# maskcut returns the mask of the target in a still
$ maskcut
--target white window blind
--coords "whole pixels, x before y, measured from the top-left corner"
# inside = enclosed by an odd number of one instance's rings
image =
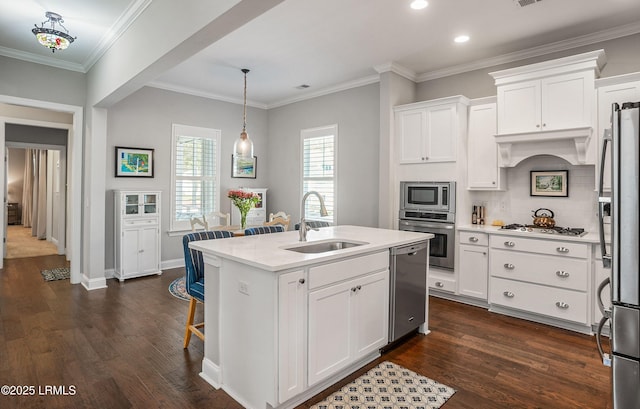
[[[317,191],[323,198],[329,215],[323,218],[320,214],[320,203],[314,196],[310,196],[305,203],[305,215],[307,219],[326,221],[333,224],[336,220],[336,197],[335,193],[336,187],[336,148],[337,124],[326,127],[302,130],[302,195],[309,191]]]
[[[171,231],[189,230],[191,217],[210,213],[219,209],[219,191],[220,165],[219,161],[220,137],[220,131],[218,130],[180,125],[173,125],[172,207]]]

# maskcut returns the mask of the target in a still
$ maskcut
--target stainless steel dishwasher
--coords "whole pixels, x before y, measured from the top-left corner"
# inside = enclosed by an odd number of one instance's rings
[[[390,248],[390,306],[389,329],[389,342],[393,342],[417,328],[426,321],[425,315],[427,291],[427,268],[429,249],[429,241],[428,240]]]

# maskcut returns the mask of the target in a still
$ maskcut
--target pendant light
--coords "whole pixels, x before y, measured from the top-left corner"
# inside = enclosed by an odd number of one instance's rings
[[[246,78],[247,74],[250,70],[245,68],[241,70],[244,74],[244,100],[243,123],[243,128],[239,138],[235,141],[233,150],[236,157],[241,158],[253,158],[253,144],[248,135],[246,131],[246,124],[247,92],[247,80]]]
[[[32,32],[36,37],[39,43],[55,52],[57,50],[64,50],[77,38],[71,36],[66,28],[63,24],[64,22],[61,15],[48,11],[44,14],[47,20],[41,23],[40,27],[36,26],[32,30]],[[63,31],[56,29],[56,24],[61,28],[65,30]],[[45,27],[45,24],[49,24],[51,27]]]

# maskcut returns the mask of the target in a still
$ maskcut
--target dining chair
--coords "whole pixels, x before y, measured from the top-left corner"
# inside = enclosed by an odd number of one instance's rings
[[[205,231],[210,230],[224,230],[225,227],[230,226],[231,220],[229,213],[216,212],[212,212],[206,215],[204,214],[200,217],[191,217],[190,222],[192,231],[196,231],[196,226],[198,225],[202,226]],[[216,219],[218,220],[218,224],[216,225],[211,222]]]
[[[307,225],[311,228],[317,229],[315,228],[329,227],[330,225],[328,222],[324,221],[316,221],[310,220],[312,221],[306,221]],[[300,228],[300,224],[298,223],[296,224],[295,225],[295,230],[299,230]]]
[[[283,226],[281,225],[275,225],[273,226],[260,226],[244,229],[244,236],[255,235],[273,233],[284,232],[285,230]]]
[[[190,233],[183,236],[183,247],[185,259],[185,268],[186,272],[185,283],[185,289],[190,298],[183,348],[188,348],[192,333],[204,341],[203,323],[193,324],[197,302],[204,303],[205,298],[204,291],[204,264],[202,252],[189,247],[189,243],[197,241],[215,239],[230,238],[234,236],[230,231],[217,230],[215,231],[206,231]]]
[[[270,213],[268,222],[264,222],[263,225],[266,226],[282,225],[285,231],[287,231],[290,225],[291,217],[284,212],[280,211],[275,214]]]

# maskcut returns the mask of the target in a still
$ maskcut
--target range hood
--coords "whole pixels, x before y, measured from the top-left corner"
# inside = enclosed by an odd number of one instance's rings
[[[587,156],[588,147],[592,137],[593,127],[581,127],[551,131],[541,131],[533,133],[519,133],[494,135],[498,148],[500,167],[514,167],[523,160],[536,155],[552,155],[560,157],[574,165],[594,164]]]

